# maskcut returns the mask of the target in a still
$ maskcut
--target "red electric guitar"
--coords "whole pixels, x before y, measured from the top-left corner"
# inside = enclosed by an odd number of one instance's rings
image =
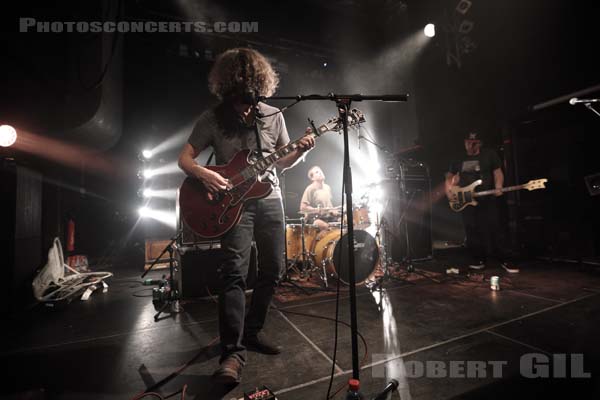
[[[264,158],[257,158],[253,150],[243,150],[239,152],[230,160],[228,164],[206,167],[220,174],[231,182],[232,188],[213,196],[212,201],[208,196],[207,190],[200,180],[190,177],[186,178],[179,190],[179,198],[180,214],[186,224],[199,236],[203,238],[212,239],[219,237],[228,231],[239,222],[244,204],[247,200],[264,198],[270,194],[273,189],[271,182],[260,180],[266,170],[280,159],[295,150],[298,146],[297,141],[293,141]],[[316,132],[309,133],[316,138],[329,131],[339,131],[343,129],[342,122],[338,116],[318,127]],[[348,116],[348,127],[365,122],[365,118],[360,110],[352,109]]]

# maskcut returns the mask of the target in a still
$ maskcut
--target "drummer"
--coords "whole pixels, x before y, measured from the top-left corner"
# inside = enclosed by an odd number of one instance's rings
[[[331,187],[325,183],[325,176],[322,170],[319,166],[314,166],[309,169],[308,174],[311,184],[307,186],[303,194],[300,204],[300,212],[304,213],[308,221],[318,228],[320,231],[328,229],[333,222],[339,222],[340,218],[340,214],[339,207],[333,207],[332,200],[332,194]]]

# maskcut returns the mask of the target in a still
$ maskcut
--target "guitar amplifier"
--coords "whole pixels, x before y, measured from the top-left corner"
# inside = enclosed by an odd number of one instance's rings
[[[225,251],[220,248],[220,244],[210,243],[212,244],[196,244],[192,246],[177,246],[174,256],[178,266],[175,273],[175,279],[177,282],[179,292],[182,299],[199,298],[218,295],[222,289],[222,283],[219,278],[219,270],[226,259]],[[255,244],[253,243],[251,250],[250,262],[247,280],[247,289],[253,289],[255,285],[257,277],[257,253]]]
[[[399,262],[404,259],[421,260],[433,258],[431,191],[429,176],[426,165],[415,165],[411,168],[405,168],[401,171],[397,170],[398,174],[394,174],[394,178],[382,181],[381,186],[388,200],[383,210],[383,216],[387,222],[387,249],[393,260]]]

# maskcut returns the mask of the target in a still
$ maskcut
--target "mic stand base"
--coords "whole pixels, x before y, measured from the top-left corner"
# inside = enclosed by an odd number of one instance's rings
[[[170,275],[168,281],[169,286],[168,297],[165,302],[154,316],[154,321],[158,322],[161,314],[166,311],[167,307],[170,307],[170,314],[178,313],[182,311],[179,302],[179,293],[176,287],[174,277],[174,271],[173,244],[179,239],[182,232],[180,231],[177,235],[172,238],[170,242],[165,248],[155,262],[156,263],[164,253],[168,251],[169,255],[169,271]],[[142,277],[146,275],[154,265],[154,263],[142,276]]]

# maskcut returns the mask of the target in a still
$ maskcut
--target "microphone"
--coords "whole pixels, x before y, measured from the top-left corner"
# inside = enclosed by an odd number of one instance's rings
[[[254,91],[250,89],[245,91],[241,94],[241,99],[240,99],[243,104],[247,104],[253,106],[255,113],[256,117],[261,118],[265,116],[260,112],[260,110],[258,106],[259,98]]]
[[[359,133],[358,138],[358,148],[360,151],[360,147],[362,135]]]
[[[376,396],[373,400],[384,400],[386,399],[388,394],[393,391],[397,389],[399,385],[398,381],[394,379],[391,379],[391,380],[381,393]]]
[[[569,100],[569,104],[572,105],[574,105],[580,103],[587,103],[600,102],[600,99],[579,99],[575,97]]]

